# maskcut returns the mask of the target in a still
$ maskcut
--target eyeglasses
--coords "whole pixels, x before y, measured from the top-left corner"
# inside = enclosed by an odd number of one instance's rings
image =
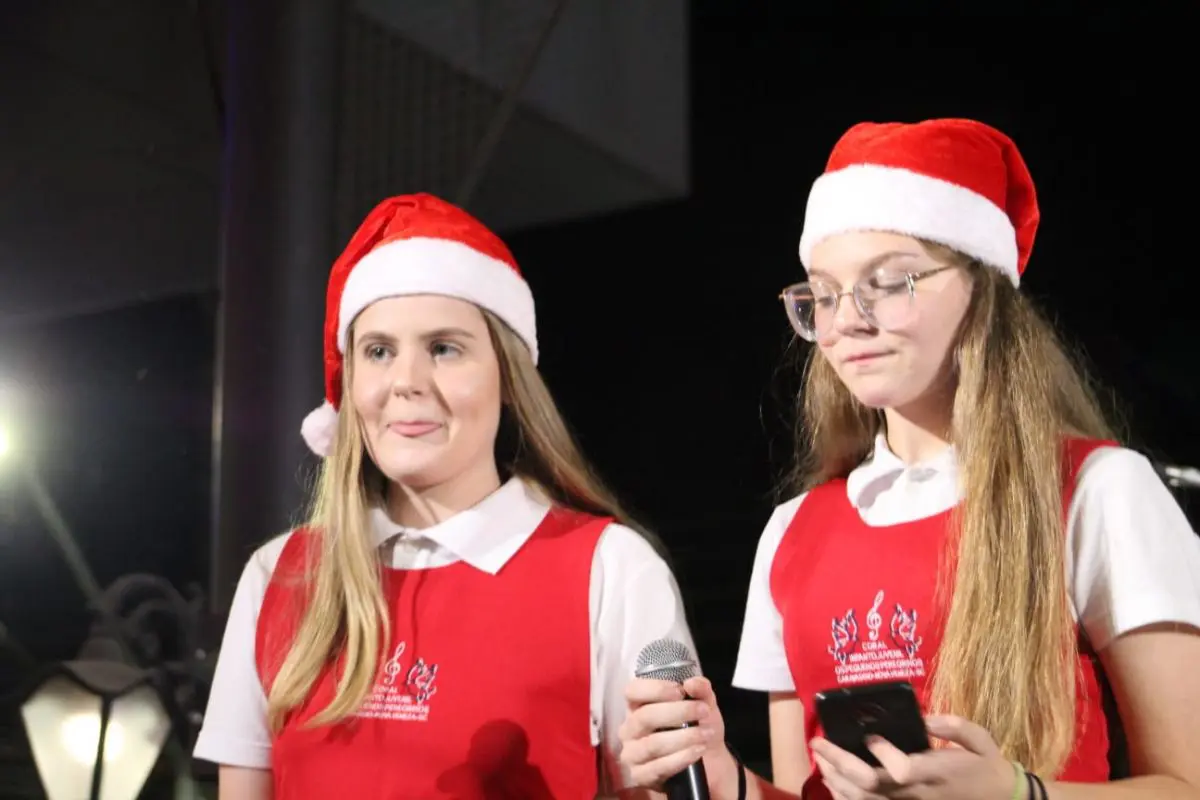
[[[897,329],[911,322],[914,310],[915,285],[919,281],[953,268],[958,265],[945,265],[916,273],[883,267],[860,279],[849,291],[841,291],[838,285],[819,280],[795,284],[784,289],[780,296],[790,323],[800,337],[814,343],[832,329],[841,299],[846,296],[852,296],[860,316],[873,327],[886,331]]]

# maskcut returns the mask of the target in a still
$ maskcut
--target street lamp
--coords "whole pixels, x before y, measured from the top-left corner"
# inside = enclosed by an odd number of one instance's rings
[[[21,713],[36,765],[49,800],[136,800],[171,731],[171,720],[161,701],[151,672],[125,663],[119,645],[101,636],[88,640],[75,660],[57,664],[45,674],[40,684],[23,704]]]
[[[163,578],[142,574],[125,575],[103,590],[31,459],[12,457],[23,443],[14,440],[0,422],[0,457],[0,462],[13,462],[14,472],[40,516],[47,536],[57,545],[74,580],[98,619],[91,635],[75,660],[55,664],[43,672],[22,706],[21,714],[36,766],[48,800],[133,800],[142,789],[162,753],[173,770],[175,800],[193,800],[200,794],[191,774],[190,743],[199,721],[215,663],[215,649],[207,646],[220,637],[213,620],[203,614],[204,601],[197,591],[185,597]]]
[[[175,797],[191,797],[195,794],[186,753],[190,729],[211,678],[211,655],[203,646],[203,598],[182,596],[168,581],[154,575],[130,574],[115,581],[93,604],[99,616],[86,643],[74,660],[53,665],[43,673],[20,710],[47,800],[133,800],[139,795],[165,747],[176,772]]]

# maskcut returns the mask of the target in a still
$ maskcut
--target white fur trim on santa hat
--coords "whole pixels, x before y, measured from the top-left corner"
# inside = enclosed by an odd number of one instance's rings
[[[338,413],[328,401],[327,401],[307,415],[302,423],[301,432],[303,438],[313,452],[322,457],[328,456],[331,451],[337,428]]]
[[[1005,212],[985,197],[965,187],[904,169],[860,163],[823,175],[815,181],[809,196],[800,247],[800,257],[803,264],[809,267],[813,246],[829,236],[856,230],[873,230],[894,232],[938,242],[1000,269],[1015,285],[1019,284],[1018,255],[1015,228]]]
[[[344,353],[349,325],[359,313],[372,303],[386,297],[417,294],[437,294],[466,300],[490,311],[507,323],[527,343],[535,364],[538,356],[534,301],[529,286],[512,266],[456,241],[434,238],[412,238],[398,240],[382,245],[363,257],[350,273],[343,291],[339,312],[338,347]]]

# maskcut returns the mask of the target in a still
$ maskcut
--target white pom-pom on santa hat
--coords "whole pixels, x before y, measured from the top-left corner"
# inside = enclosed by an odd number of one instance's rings
[[[371,211],[333,266],[328,284],[324,333],[325,401],[305,418],[300,434],[314,453],[326,458],[333,450],[342,391],[343,359],[349,327],[360,312],[376,301],[388,297],[417,294],[437,294],[466,300],[496,315],[522,338],[536,364],[538,354],[535,310],[532,294],[507,246],[485,226],[463,210],[432,195],[418,194],[388,198]]]
[[[336,434],[338,418],[338,411],[327,400],[307,415],[301,424],[301,435],[305,442],[314,453],[322,457],[328,456],[332,451],[333,440]]]
[[[809,196],[799,250],[802,263],[809,267],[813,247],[823,239],[844,232],[870,230],[900,233],[943,244],[998,269],[1018,285],[1032,249],[1040,217],[1033,181],[1018,149],[1009,137],[984,123],[965,119],[937,119],[916,123],[861,123],[850,128],[835,145],[824,173],[814,183]]]

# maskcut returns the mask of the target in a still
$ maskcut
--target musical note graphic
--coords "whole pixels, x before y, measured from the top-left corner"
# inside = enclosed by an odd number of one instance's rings
[[[882,617],[878,610],[884,598],[884,592],[880,589],[875,598],[874,603],[870,609],[866,617],[866,623],[869,630],[869,638],[872,642],[878,640],[879,632],[882,622]]]
[[[385,675],[382,681],[385,685],[393,685],[403,668],[400,659],[406,649],[406,642],[400,642],[392,655],[384,665],[384,671]]]

